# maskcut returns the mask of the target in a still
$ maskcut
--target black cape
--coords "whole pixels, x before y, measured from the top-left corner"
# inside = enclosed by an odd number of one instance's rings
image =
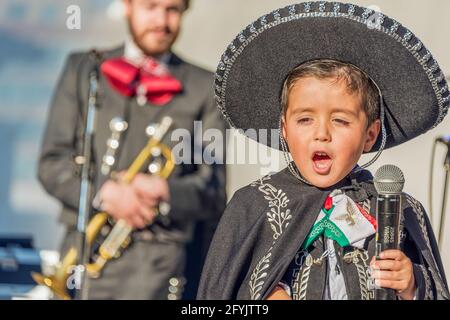
[[[286,169],[273,175],[268,175],[237,191],[229,203],[223,215],[211,244],[203,270],[197,298],[202,299],[232,300],[237,299],[254,300],[265,299],[283,277],[313,225],[328,194],[336,188],[347,189],[345,193],[358,203],[371,200],[371,215],[375,216],[375,204],[377,193],[373,184],[373,178],[369,171],[364,170],[348,176],[337,185],[325,190],[304,184]],[[419,299],[450,299],[444,271],[435,238],[425,211],[420,203],[408,195],[404,193],[402,227],[410,242],[405,252],[414,264],[416,284],[419,290]],[[349,296],[350,300],[360,297]]]

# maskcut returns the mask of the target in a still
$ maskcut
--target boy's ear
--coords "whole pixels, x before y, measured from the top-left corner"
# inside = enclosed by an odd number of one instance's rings
[[[375,143],[376,143],[381,127],[381,123],[380,119],[377,119],[368,127],[367,132],[366,140],[364,146],[364,152],[369,152],[372,148]]]
[[[283,137],[285,140],[286,142],[287,140],[286,125],[285,116],[282,116],[281,122],[282,128],[282,133]]]

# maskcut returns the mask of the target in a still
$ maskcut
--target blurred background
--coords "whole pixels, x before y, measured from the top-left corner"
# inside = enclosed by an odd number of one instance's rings
[[[56,1],[0,0],[0,237],[16,234],[31,235],[37,249],[56,250],[59,246],[63,232],[58,222],[59,203],[49,197],[40,186],[36,177],[37,158],[52,93],[67,54],[75,50],[87,50],[93,48],[109,48],[122,43],[127,36],[127,27],[121,16],[120,2],[109,0],[60,0]],[[214,71],[224,49],[237,33],[260,15],[298,1],[272,0],[193,0],[192,6],[185,16],[181,35],[175,46],[175,51],[189,61]],[[355,4],[366,6],[375,5],[384,13],[394,18],[414,31],[429,48],[448,77],[450,70],[450,26],[448,20],[450,0],[353,0]],[[403,170],[406,180],[405,190],[421,201],[428,210],[431,204],[428,197],[430,164],[433,142],[437,136],[450,134],[450,117],[447,117],[437,128],[404,145],[384,152],[380,159],[371,167],[372,172],[384,164],[395,164]],[[278,152],[267,150],[272,164],[236,164],[228,166],[228,195],[269,171],[276,171],[285,166]],[[439,228],[439,213],[442,203],[444,172],[443,162],[447,151],[445,146],[438,145],[433,172],[433,200],[435,233]],[[448,276],[450,272],[450,219],[448,214],[441,253]],[[229,154],[246,147],[248,157],[257,144],[235,134],[229,146]],[[70,30],[65,24],[72,11],[66,12],[71,5],[79,6],[81,20],[80,29]]]

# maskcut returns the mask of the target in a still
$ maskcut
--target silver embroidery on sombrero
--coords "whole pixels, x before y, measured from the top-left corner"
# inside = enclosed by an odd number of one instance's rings
[[[239,34],[238,39],[239,45],[235,51],[228,50],[224,53],[217,69],[217,73],[220,73],[220,81],[216,76],[216,82],[221,88],[220,92],[216,90],[215,95],[218,106],[225,118],[232,127],[236,127],[226,111],[226,92],[228,76],[236,60],[247,46],[261,34],[266,30],[281,24],[300,19],[312,17],[335,18],[343,18],[352,20],[367,25],[372,23],[362,15],[356,15],[356,6],[337,2],[320,2],[318,9],[313,9],[312,2],[303,3],[303,4],[291,5],[285,8],[276,10],[269,14],[263,17],[265,21],[269,16],[274,20],[269,23],[261,23],[261,18],[247,27],[244,31]],[[441,70],[438,64],[432,57],[428,50],[421,55],[422,50],[418,50],[418,45],[423,46],[422,42],[412,34],[412,32],[393,19],[383,16],[382,23],[377,30],[386,34],[404,46],[423,68],[432,86],[438,102],[439,112],[437,119],[430,130],[436,127],[444,118],[447,115],[450,104],[450,93],[447,92],[445,96],[441,93],[442,88],[448,87],[447,83],[440,77]],[[347,12],[342,8],[347,7]],[[259,25],[259,29],[254,25]],[[402,34],[401,30],[405,30]],[[414,37],[415,41],[411,41]]]

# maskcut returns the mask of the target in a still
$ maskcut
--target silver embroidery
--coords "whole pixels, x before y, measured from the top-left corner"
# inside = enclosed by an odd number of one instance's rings
[[[246,39],[242,31],[238,34],[238,38],[241,43],[243,43],[247,40]]]
[[[348,15],[353,16],[355,12],[355,6],[351,4],[348,6]]]
[[[410,41],[412,37],[412,33],[408,30],[403,37],[403,39],[405,42],[409,42]]]
[[[432,55],[431,55],[430,51],[427,50],[426,54],[425,55],[422,59],[423,64],[424,63],[427,63],[430,59]]]
[[[361,300],[368,300],[373,299],[374,295],[373,287],[370,276],[370,271],[367,262],[369,259],[368,251],[364,250],[355,249],[354,251],[346,253],[343,258],[344,262],[349,263],[347,264],[353,263],[357,269],[361,293]]]
[[[383,24],[385,19],[385,15],[381,13],[378,13],[378,25],[381,27]]]
[[[281,16],[279,10],[277,10],[273,12],[273,16],[275,21],[277,21],[281,20]]]
[[[333,13],[337,14],[339,13],[341,8],[341,4],[339,2],[335,2],[333,5]]]
[[[400,25],[398,22],[394,21],[393,25],[390,28],[390,32],[393,33],[397,32],[398,29]]]
[[[274,240],[277,240],[284,230],[289,224],[289,221],[292,217],[290,209],[286,209],[289,202],[289,200],[286,195],[281,189],[277,189],[270,184],[264,182],[263,178],[251,184],[251,186],[258,186],[259,191],[264,192],[264,198],[269,201],[269,205],[270,211],[266,213],[269,222],[272,230],[274,232],[273,237]]]
[[[319,3],[319,10],[320,12],[324,12],[325,10],[325,5],[326,5],[324,1],[323,1]]]
[[[290,209],[282,210],[287,207],[289,200],[285,194],[281,189],[277,189],[270,184],[265,182],[271,179],[271,175],[267,175],[256,181],[251,184],[252,187],[258,187],[258,190],[264,194],[264,198],[269,201],[270,212],[267,213],[269,223],[273,232],[273,243],[274,245],[276,241],[288,225],[291,218]],[[267,252],[257,264],[252,273],[249,284],[251,299],[254,300],[258,299],[262,296],[260,292],[264,284],[264,279],[267,275],[267,272],[262,272],[270,266],[271,251],[274,246],[272,245]]]
[[[299,291],[298,295],[297,300],[306,300],[306,296],[307,290],[310,274],[311,268],[313,265],[313,257],[309,254],[308,254],[304,265],[302,268],[301,275],[299,283]]]
[[[441,71],[437,77],[436,76],[436,81],[439,82],[443,81],[445,78],[445,76],[443,72]]]
[[[295,257],[294,262],[296,266],[292,271],[292,279],[291,287],[292,299],[295,300],[299,300],[299,296],[302,282],[301,281],[301,277],[299,278],[300,274],[303,272],[302,269],[304,266],[305,259],[309,254],[306,250],[302,250],[298,252],[297,253]]]
[[[448,96],[444,98],[443,99],[444,104],[448,103],[450,100],[450,96]]]
[[[296,13],[296,5],[290,5],[289,8],[289,14],[290,16],[294,16]]]
[[[260,23],[263,27],[264,26],[267,24],[267,17],[265,14],[264,16],[260,18]]]
[[[439,68],[439,66],[437,62],[437,61],[434,60],[433,62],[434,62],[432,66],[429,69],[430,72],[432,73],[436,72]]]
[[[308,13],[310,12],[311,8],[311,2],[305,2],[304,5],[304,11]]]
[[[236,49],[235,45],[232,43],[231,43],[228,48],[232,53],[235,53]]]
[[[257,31],[253,23],[252,23],[249,28],[249,31],[252,33],[256,33]]]
[[[423,46],[423,44],[419,39],[416,45],[413,45],[415,46],[411,49],[415,51],[420,51],[420,50]]]
[[[412,208],[416,215],[418,222],[426,243],[427,247],[430,252],[433,259],[433,260],[434,265],[438,265],[437,264],[435,260],[431,246],[430,240],[429,240],[427,228],[425,220],[425,214],[420,203],[415,199],[409,195],[405,194],[407,201]],[[442,278],[438,269],[437,270],[438,275],[442,280]]]
[[[423,275],[425,283],[425,293],[424,300],[433,300],[434,298],[431,283],[430,277],[426,269],[423,265],[418,265]]]
[[[431,244],[429,242],[428,232],[427,229],[424,216],[422,210],[420,203],[416,200],[410,196],[406,194],[406,199],[409,204],[413,209],[413,210],[416,214],[419,224],[419,225],[427,243],[427,246],[431,253],[432,252],[431,248]]]
[[[260,298],[261,297],[261,293],[260,292],[264,283],[263,277],[264,279],[267,275],[267,272],[263,272],[270,266],[270,262],[269,258],[271,257],[271,253],[270,251],[267,255],[263,256],[263,258],[259,261],[254,270],[251,277],[249,285],[250,287],[251,298],[252,300],[256,300]]]
[[[367,19],[368,19],[370,15],[374,12],[374,10],[367,8],[366,8],[363,13],[362,16],[362,18]]]

